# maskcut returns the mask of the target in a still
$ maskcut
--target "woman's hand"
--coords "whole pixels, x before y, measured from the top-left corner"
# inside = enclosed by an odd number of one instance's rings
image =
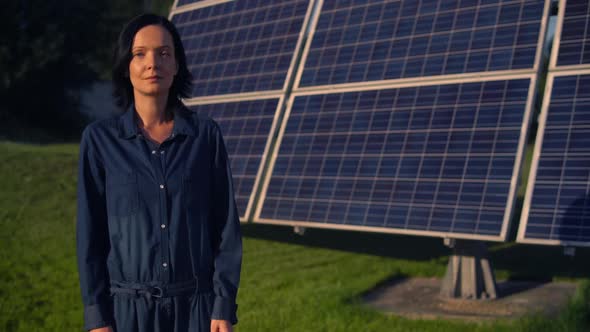
[[[88,332],[113,332],[112,328],[109,326],[100,328],[96,329],[93,329]]]
[[[226,320],[211,320],[211,332],[233,332],[233,328],[230,322]]]

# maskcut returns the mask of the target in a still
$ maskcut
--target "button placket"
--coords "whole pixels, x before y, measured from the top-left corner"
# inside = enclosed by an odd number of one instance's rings
[[[162,161],[164,156],[164,150],[159,147],[155,149],[150,149],[148,153],[151,155],[150,162],[156,175],[159,195],[159,222],[157,225],[161,228],[160,235],[160,244],[159,248],[160,264],[160,281],[165,283],[169,282],[171,269],[170,263],[169,242],[169,233],[166,225],[167,223],[168,208],[167,203],[167,187],[165,166]]]

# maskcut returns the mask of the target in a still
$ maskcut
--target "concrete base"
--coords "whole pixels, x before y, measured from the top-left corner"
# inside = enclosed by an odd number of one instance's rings
[[[498,291],[502,296],[498,299],[491,301],[480,301],[457,299],[443,299],[439,294],[441,283],[440,279],[434,278],[411,278],[394,280],[369,292],[363,296],[363,300],[368,306],[387,313],[414,319],[456,319],[481,322],[502,319],[515,319],[531,314],[541,314],[547,317],[556,317],[562,309],[566,308],[569,300],[576,291],[576,283],[556,282],[548,283],[503,281],[498,283]]]
[[[453,248],[454,252],[449,261],[446,273],[441,285],[440,296],[447,299],[493,299],[497,298],[497,287],[494,273],[488,258],[487,248],[484,242],[476,241],[457,240],[454,244]]]

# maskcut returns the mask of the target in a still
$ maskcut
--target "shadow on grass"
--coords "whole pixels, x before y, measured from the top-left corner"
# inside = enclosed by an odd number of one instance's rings
[[[390,234],[308,228],[304,235],[295,234],[292,227],[257,224],[242,224],[242,232],[245,237],[320,248],[392,258],[420,261],[426,261],[447,257],[452,254],[451,248],[445,247],[441,238],[436,238]],[[556,278],[566,279],[573,278],[590,278],[590,248],[577,248],[575,257],[565,256],[561,247],[537,245],[511,243],[488,243],[490,259],[494,269],[507,271],[509,281],[521,281],[548,282]],[[396,279],[401,276],[397,275],[391,277]],[[509,294],[515,290],[508,290]]]
[[[490,259],[493,264],[495,269],[500,269],[509,271],[509,280],[523,280],[550,281],[556,278],[590,278],[590,248],[577,248],[575,256],[564,256],[562,247],[538,245],[518,244],[510,244],[496,249],[490,248]]]
[[[353,302],[358,300],[362,298],[365,299],[373,297],[377,293],[383,290],[383,289],[395,287],[407,281],[410,277],[409,275],[401,273],[397,273],[377,282],[373,288],[364,291],[360,293],[355,296],[348,299],[349,302]]]
[[[518,281],[526,281],[549,282],[556,278],[571,279],[578,278],[590,278],[590,247],[577,247],[574,257],[564,255],[564,248],[560,246],[546,245],[536,245],[515,243],[517,235],[523,203],[522,197],[519,197],[516,202],[509,235],[508,237],[509,243],[489,243],[490,260],[495,268],[509,271],[509,280]]]
[[[448,256],[451,252],[449,248],[445,247],[441,238],[424,237],[377,233],[311,228],[307,228],[304,235],[295,234],[292,227],[257,224],[243,224],[242,229],[243,235],[247,237],[307,246],[330,249],[377,256],[413,260],[429,260],[444,256]]]

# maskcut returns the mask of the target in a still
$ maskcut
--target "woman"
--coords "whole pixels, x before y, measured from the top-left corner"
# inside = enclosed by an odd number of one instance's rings
[[[89,125],[84,132],[80,147],[78,191],[77,244],[78,263],[86,329],[92,331],[177,331],[232,331],[232,324],[237,323],[235,301],[238,287],[242,252],[239,219],[234,199],[230,169],[220,130],[216,123],[207,117],[192,113],[183,106],[180,97],[187,97],[191,78],[180,37],[170,21],[155,15],[142,15],[129,22],[120,34],[116,47],[113,77],[117,102],[125,111],[122,115]]]

